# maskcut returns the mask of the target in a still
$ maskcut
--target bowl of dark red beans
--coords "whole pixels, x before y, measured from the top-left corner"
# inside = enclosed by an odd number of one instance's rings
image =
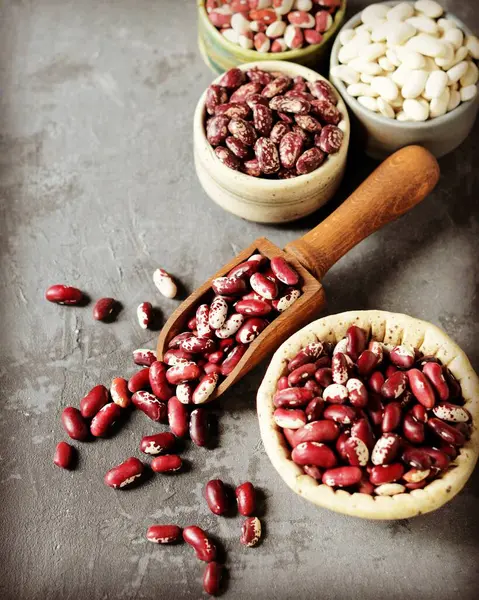
[[[316,72],[295,63],[271,61],[246,64],[231,69],[216,79],[201,96],[194,116],[194,150],[196,171],[203,188],[210,198],[226,210],[247,220],[265,223],[277,223],[293,221],[313,213],[331,198],[337,190],[345,171],[350,131],[348,114],[345,104],[331,83]]]
[[[473,471],[478,458],[479,380],[464,352],[439,328],[427,322],[400,314],[371,310],[336,314],[315,321],[289,338],[274,354],[258,393],[257,406],[261,433],[265,449],[273,465],[290,488],[313,504],[355,517],[388,520],[409,518],[438,509],[460,492]]]

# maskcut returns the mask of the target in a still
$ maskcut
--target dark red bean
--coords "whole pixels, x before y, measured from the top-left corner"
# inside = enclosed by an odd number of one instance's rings
[[[120,418],[122,409],[118,404],[112,402],[105,405],[93,418],[90,425],[90,430],[93,436],[98,437],[103,437],[107,436],[115,422]]]
[[[199,408],[191,412],[190,419],[189,428],[191,440],[198,446],[205,446],[209,441],[210,434],[209,427],[208,414],[204,408]]]
[[[65,469],[69,469],[72,467],[74,460],[75,450],[69,443],[62,441],[57,444],[54,457],[54,464],[59,467]]]
[[[149,372],[149,368],[144,368],[146,369],[142,369],[136,373],[129,379],[128,386],[129,390],[132,394],[139,391],[150,390]]]
[[[157,455],[171,449],[174,445],[176,441],[176,436],[169,432],[163,432],[151,435],[142,437],[139,448],[141,452],[151,455]]]
[[[95,303],[93,311],[93,316],[95,320],[103,321],[107,320],[111,318],[117,305],[116,299],[112,298],[101,298]]]
[[[241,515],[246,516],[251,516],[255,512],[256,508],[256,495],[254,485],[250,482],[245,482],[237,487],[235,491],[236,498],[238,507],[238,511]]]
[[[84,418],[91,418],[95,416],[101,408],[107,404],[109,398],[108,395],[108,391],[106,387],[102,385],[97,385],[91,389],[88,393],[80,402],[80,412]]]
[[[146,535],[146,538],[150,541],[159,544],[168,544],[173,543],[177,541],[181,538],[182,534],[182,529],[176,525],[153,525],[148,528]]]
[[[216,556],[216,548],[213,542],[211,541],[203,530],[197,526],[188,526],[183,531],[183,538],[185,542],[192,546],[196,553],[197,558],[205,562],[210,562],[215,560]]]
[[[83,441],[89,437],[89,429],[79,410],[73,407],[66,407],[63,411],[61,417],[62,424],[69,437],[76,440]]]
[[[189,421],[189,414],[184,404],[178,400],[178,399],[175,395],[168,400],[168,420],[171,431],[176,436],[182,438],[186,437],[188,433]]]
[[[77,305],[83,301],[83,293],[78,289],[60,284],[50,286],[46,291],[45,297],[49,302],[66,305]]]
[[[229,500],[226,488],[224,484],[220,479],[211,480],[205,485],[204,496],[209,507],[212,512],[217,515],[223,515],[229,510]]]
[[[170,454],[168,455],[156,456],[151,463],[151,469],[155,472],[160,473],[164,473],[175,472],[180,470],[182,466],[182,460],[178,455]]]
[[[212,561],[207,564],[205,568],[203,579],[203,588],[206,593],[213,596],[219,595],[221,588],[221,582],[223,574],[224,567],[218,562]]]

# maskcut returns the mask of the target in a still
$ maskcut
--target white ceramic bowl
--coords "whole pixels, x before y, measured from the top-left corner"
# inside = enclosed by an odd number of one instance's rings
[[[366,147],[366,153],[370,156],[377,159],[383,159],[400,148],[412,144],[422,145],[437,157],[441,157],[457,148],[470,133],[474,124],[479,106],[479,93],[473,100],[462,103],[455,109],[442,116],[422,122],[401,122],[393,119],[389,119],[362,106],[357,100],[347,92],[345,84],[336,77],[331,76],[331,80],[338,90],[351,111],[355,121],[352,126],[359,124],[360,134],[364,139]],[[330,67],[339,66],[338,55],[341,45],[338,34],[332,49]],[[361,13],[357,13],[345,24],[340,31],[356,28],[361,22]],[[472,31],[462,22],[450,13],[446,13],[447,18],[455,21],[465,34],[472,35]],[[383,2],[388,6],[394,6],[400,2]]]
[[[338,107],[344,119],[338,125],[344,133],[343,144],[337,153],[328,156],[322,166],[310,173],[286,180],[274,180],[252,177],[226,167],[216,156],[206,137],[204,124],[206,115],[205,104],[206,90],[198,101],[194,117],[194,153],[197,175],[205,191],[213,201],[229,212],[247,220],[264,223],[278,223],[292,221],[313,213],[331,198],[338,188],[344,174],[350,135],[349,119],[345,104],[339,96]],[[244,71],[254,67],[269,71],[279,71],[293,77],[299,75],[310,81],[324,79],[321,75],[303,66],[293,63],[278,61],[261,61],[238,66]],[[219,82],[220,76],[213,83]]]

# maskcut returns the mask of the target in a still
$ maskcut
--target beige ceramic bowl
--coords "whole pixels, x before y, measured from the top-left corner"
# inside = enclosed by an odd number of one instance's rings
[[[194,117],[194,153],[197,175],[205,191],[213,201],[229,212],[247,220],[264,223],[277,223],[293,221],[313,213],[333,196],[338,188],[345,170],[350,131],[348,114],[344,103],[339,97],[338,108],[344,117],[338,125],[344,133],[343,143],[338,153],[330,155],[320,168],[310,173],[287,180],[276,180],[252,177],[226,167],[216,156],[205,135],[205,106],[206,90],[198,101]],[[242,71],[255,67],[268,71],[279,71],[294,77],[300,75],[310,81],[325,79],[321,75],[303,66],[288,62],[265,61],[239,65]]]
[[[267,454],[277,471],[292,490],[312,503],[348,515],[371,519],[404,519],[433,511],[452,499],[463,487],[474,469],[479,452],[479,380],[464,352],[441,330],[431,324],[405,315],[379,311],[353,311],[329,316],[313,322],[289,338],[274,354],[258,393],[257,406],[261,435]],[[287,372],[287,361],[295,356],[306,344],[320,340],[336,343],[345,336],[348,327],[353,324],[359,326],[371,333],[371,338],[393,345],[405,343],[418,348],[425,354],[436,356],[447,366],[460,382],[466,407],[472,415],[474,425],[471,438],[461,449],[458,456],[441,478],[434,480],[424,488],[392,496],[373,496],[341,490],[336,491],[305,474],[303,470],[291,460],[290,450],[282,433],[273,420],[273,399],[278,379]]]
[[[352,113],[354,120],[354,125],[359,125],[360,134],[364,139],[366,147],[366,153],[371,157],[382,160],[400,148],[412,144],[422,145],[438,158],[452,151],[460,145],[470,133],[474,124],[479,106],[479,93],[473,100],[462,103],[455,109],[445,115],[422,122],[402,122],[387,118],[364,107],[352,96],[347,92],[345,84],[336,77],[331,76],[331,80],[342,96]],[[330,64],[331,68],[339,64],[338,55],[341,45],[338,35],[333,46]],[[361,23],[361,13],[358,13],[345,24],[340,31],[354,28]],[[472,31],[462,22],[448,12],[447,18],[454,20],[466,35],[472,35]],[[394,6],[400,2],[384,2],[385,5]]]

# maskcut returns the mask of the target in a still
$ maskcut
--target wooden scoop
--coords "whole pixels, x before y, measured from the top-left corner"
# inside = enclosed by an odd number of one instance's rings
[[[172,338],[187,329],[187,323],[194,315],[199,304],[212,302],[211,283],[213,279],[226,275],[234,266],[247,260],[252,254],[259,253],[271,259],[277,256],[282,256],[293,265],[303,278],[302,295],[291,307],[277,317],[250,346],[230,375],[223,380],[208,400],[214,400],[274,351],[291,335],[316,317],[324,309],[326,302],[325,293],[320,281],[332,266],[352,248],[378,229],[403,215],[426,197],[434,189],[439,177],[439,166],[434,157],[424,148],[417,146],[409,146],[398,151],[383,162],[328,218],[302,237],[288,244],[283,251],[265,238],[260,238],[240,253],[187,298],[173,313],[163,328],[158,340],[157,357],[162,359]]]

